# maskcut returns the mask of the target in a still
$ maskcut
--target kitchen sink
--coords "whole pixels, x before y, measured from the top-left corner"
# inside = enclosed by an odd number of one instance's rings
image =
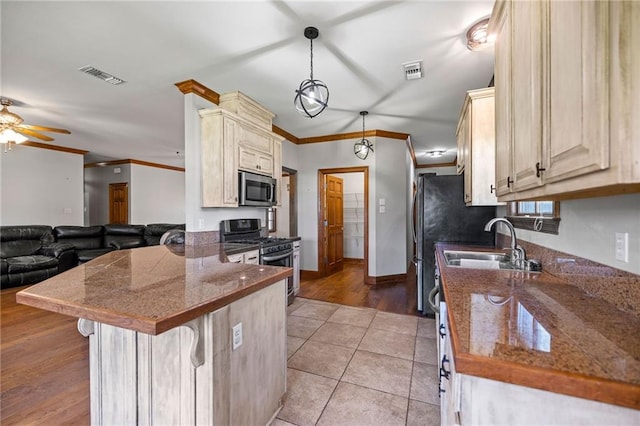
[[[509,255],[499,252],[486,252],[460,251],[444,250],[444,255],[447,266],[478,269],[518,269],[512,264],[511,264]]]

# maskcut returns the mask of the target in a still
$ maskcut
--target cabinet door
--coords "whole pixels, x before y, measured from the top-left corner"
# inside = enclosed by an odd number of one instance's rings
[[[501,23],[498,28],[498,33],[495,43],[495,127],[496,149],[495,170],[496,192],[499,197],[511,193],[511,134],[510,103],[511,97],[510,93],[511,71],[511,25],[510,2],[505,2]]]
[[[513,189],[517,191],[542,185],[541,176],[537,173],[536,164],[541,163],[542,153],[542,79],[543,75],[542,62],[542,28],[541,3],[536,1],[515,1],[511,3],[512,29],[512,77],[511,81],[512,117],[512,169]]]
[[[547,183],[581,175],[609,167],[609,60],[610,56],[608,26],[609,1],[579,2],[549,1],[544,4],[548,9],[548,84],[548,138],[546,142],[543,178]]]
[[[237,206],[238,200],[238,176],[237,172],[238,154],[236,142],[236,131],[237,127],[234,121],[225,117],[224,120],[224,154],[222,178],[223,184],[223,205],[228,206]]]
[[[238,134],[238,145],[268,154],[272,154],[272,148],[271,138],[269,135],[265,134],[259,130],[251,128],[243,124],[240,124]]]
[[[457,174],[459,175],[465,171],[467,156],[468,158],[468,148],[469,130],[470,122],[469,117],[470,113],[467,107],[463,112],[458,126],[457,141]]]
[[[239,145],[238,148],[239,157],[238,164],[239,168],[245,170],[267,175],[272,176],[273,170],[273,157],[269,154],[258,151],[245,146]]]
[[[227,258],[228,262],[231,263],[243,263],[244,259],[244,256],[241,252],[240,254],[228,255]]]

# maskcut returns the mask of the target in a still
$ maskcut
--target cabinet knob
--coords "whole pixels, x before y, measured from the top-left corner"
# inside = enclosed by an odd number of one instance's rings
[[[450,379],[450,377],[451,371],[445,368],[445,364],[449,364],[450,362],[446,355],[447,354],[444,354],[441,362],[440,373],[440,377],[444,377],[446,379]]]
[[[537,162],[536,165],[536,175],[538,178],[540,177],[542,172],[546,170],[546,168],[544,168],[540,167],[540,162]]]
[[[494,193],[494,192],[496,189],[494,185],[492,183],[490,186],[490,193]]]
[[[441,338],[444,338],[446,335],[446,329],[444,325],[445,324],[440,324],[439,329],[439,334]]]
[[[507,185],[509,189],[511,186],[512,183],[513,185],[513,181],[509,175],[507,179]]]

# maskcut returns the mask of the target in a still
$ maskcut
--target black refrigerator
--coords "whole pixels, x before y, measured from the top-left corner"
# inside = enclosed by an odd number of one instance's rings
[[[417,179],[417,190],[415,196],[415,205],[416,211],[414,227],[414,235],[416,239],[416,260],[418,311],[429,316],[435,315],[427,300],[430,291],[435,287],[435,260],[434,243],[439,242],[451,242],[485,246],[494,246],[495,231],[488,232],[484,231],[485,224],[495,217],[496,210],[495,206],[466,207],[464,200],[464,180],[462,175],[438,175],[431,174],[420,174]]]

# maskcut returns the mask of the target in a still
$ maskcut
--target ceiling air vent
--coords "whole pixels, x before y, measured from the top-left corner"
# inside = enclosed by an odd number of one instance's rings
[[[417,61],[408,62],[402,64],[404,71],[405,79],[410,80],[419,79],[423,77],[422,72],[422,59]]]
[[[93,66],[88,65],[78,69],[78,70],[82,72],[96,77],[100,79],[113,85],[117,85],[127,82],[124,80],[116,77],[110,74],[93,67]]]

